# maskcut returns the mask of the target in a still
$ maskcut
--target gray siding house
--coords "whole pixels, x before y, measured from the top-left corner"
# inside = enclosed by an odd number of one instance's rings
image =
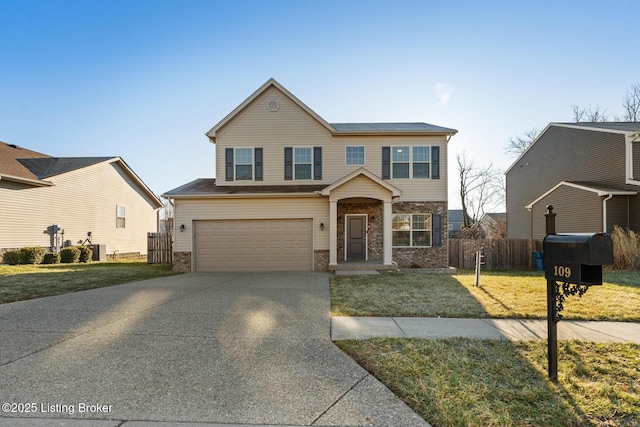
[[[506,172],[507,200],[507,232],[510,239],[542,239],[545,235],[545,215],[547,205],[553,205],[557,218],[557,231],[568,233],[591,232],[612,232],[614,225],[640,232],[640,142],[640,123],[605,122],[601,123],[551,123]]]

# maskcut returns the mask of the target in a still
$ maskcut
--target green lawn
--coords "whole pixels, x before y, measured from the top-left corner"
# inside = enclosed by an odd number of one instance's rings
[[[481,287],[475,287],[473,274],[439,275],[404,273],[387,273],[376,276],[337,276],[331,278],[332,314],[338,316],[389,316],[479,318],[546,318],[546,282],[541,272],[488,272],[481,275]],[[640,321],[640,272],[606,272],[604,276],[605,285],[592,287],[582,298],[568,296],[562,314],[566,320],[591,320]]]
[[[600,344],[576,341],[560,341],[558,347],[558,384],[547,379],[546,340],[522,342],[461,339],[440,340],[412,339],[374,339],[359,341],[337,341],[337,345],[380,380],[434,427],[517,426],[527,427],[572,426],[640,426],[640,344]],[[402,316],[496,318],[546,318],[546,282],[541,272],[492,272],[481,274],[481,287],[475,287],[473,274],[463,273],[452,276],[390,273],[377,276],[338,276],[331,279],[332,315],[362,316]],[[568,296],[563,313],[565,319],[640,321],[640,272],[606,272],[604,276],[605,285],[593,287],[581,298]]]
[[[4,303],[60,294],[148,279],[176,274],[169,265],[150,265],[145,262],[121,262],[112,261],[101,263],[41,265],[22,265],[16,266],[0,265],[0,303]]]
[[[639,426],[640,420],[640,344],[601,344],[573,341],[560,341],[559,346],[559,381],[556,385],[547,379],[546,362],[546,341],[516,342],[507,341],[458,339],[440,340],[408,339],[373,339],[364,341],[340,341],[335,343],[380,380],[434,427],[535,426]]]

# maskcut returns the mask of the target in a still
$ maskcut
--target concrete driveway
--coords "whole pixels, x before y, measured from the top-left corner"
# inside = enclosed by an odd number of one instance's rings
[[[226,274],[188,274],[15,303],[0,305],[0,425],[30,426],[37,425],[147,426],[167,422],[171,425],[183,423],[310,426],[423,426],[428,425],[387,389],[330,342],[329,287],[327,274],[312,273]]]

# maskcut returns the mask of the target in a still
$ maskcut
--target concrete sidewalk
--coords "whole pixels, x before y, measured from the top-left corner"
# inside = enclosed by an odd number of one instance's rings
[[[426,318],[378,317],[331,317],[331,340],[364,339],[379,337],[400,337],[436,339],[441,338],[464,337],[479,339],[535,340],[547,338],[547,320],[505,319],[472,319]],[[640,323],[623,322],[566,321],[558,322],[558,340],[575,339],[598,342],[640,343]]]

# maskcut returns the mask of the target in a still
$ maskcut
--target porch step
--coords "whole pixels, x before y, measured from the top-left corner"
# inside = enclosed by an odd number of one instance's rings
[[[394,264],[392,265],[386,265],[379,262],[363,261],[365,262],[352,262],[340,263],[336,265],[329,265],[329,271],[333,271],[337,273],[341,271],[357,272],[370,271],[398,271],[398,266]],[[363,272],[358,274],[364,274]]]
[[[338,270],[334,272],[336,276],[343,276],[364,275],[378,275],[381,273],[375,270]]]

